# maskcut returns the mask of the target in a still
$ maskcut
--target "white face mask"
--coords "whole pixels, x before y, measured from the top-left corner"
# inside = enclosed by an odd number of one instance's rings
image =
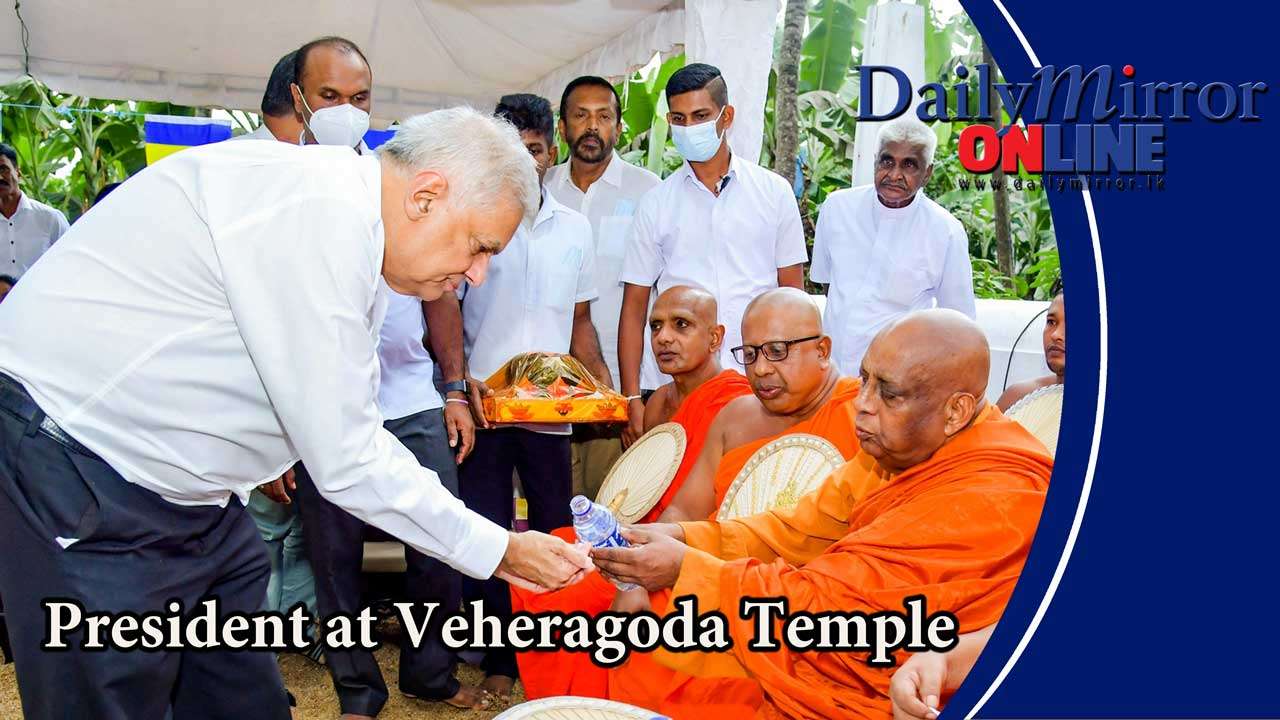
[[[716,124],[724,112],[722,108],[720,113],[714,119],[694,125],[683,126],[671,125],[672,139],[679,153],[686,159],[692,162],[705,162],[715,155],[719,149],[723,138],[723,133],[716,133]]]
[[[367,112],[348,103],[324,108],[312,112],[299,87],[299,94],[306,109],[312,115],[304,123],[319,144],[337,146],[356,147],[369,129],[370,117]]]

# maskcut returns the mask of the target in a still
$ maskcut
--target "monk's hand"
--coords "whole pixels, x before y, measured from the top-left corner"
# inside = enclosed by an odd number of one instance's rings
[[[269,499],[280,504],[291,504],[290,492],[296,490],[295,472],[293,468],[289,468],[281,477],[267,483],[262,484],[257,488]]]
[[[658,522],[656,523],[639,524],[631,527],[634,530],[642,530],[649,533],[665,535],[683,543],[685,540],[685,536],[683,528],[679,523],[671,522]]]
[[[622,442],[624,449],[628,447],[644,434],[644,418],[645,408],[644,404],[639,398],[628,401],[628,421],[622,432]]]
[[[938,717],[939,703],[947,672],[947,660],[945,654],[930,652],[914,653],[891,677],[890,692],[894,720],[933,720]]]
[[[514,585],[535,592],[544,592],[561,588],[579,581],[594,565],[583,547],[569,544],[560,538],[535,531],[510,533],[506,552],[494,575]]]
[[[633,614],[652,610],[648,591],[641,588],[627,591],[618,590],[609,611]]]
[[[649,531],[640,527],[623,528],[622,534],[633,546],[625,548],[592,548],[591,553],[592,560],[605,578],[617,583],[635,584],[649,591],[672,587],[677,580],[687,546],[668,535]]]

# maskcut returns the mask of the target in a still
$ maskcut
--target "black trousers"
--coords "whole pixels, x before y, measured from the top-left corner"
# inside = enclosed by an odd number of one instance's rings
[[[291,713],[274,654],[266,651],[196,650],[152,651],[80,650],[83,632],[69,633],[71,650],[41,651],[48,622],[40,601],[52,597],[78,599],[88,612],[164,612],[169,600],[177,599],[187,611],[208,597],[219,600],[219,613],[260,611],[268,580],[269,562],[254,523],[237,499],[225,506],[180,506],[125,480],[104,461],[85,451],[75,450],[38,428],[45,417],[20,388],[0,377],[0,588],[10,631],[24,716],[29,720],[164,720],[265,718],[287,720]],[[54,538],[78,539],[65,549]]]
[[[475,449],[460,468],[462,498],[468,507],[504,528],[511,528],[513,520],[513,470],[518,472],[527,502],[530,529],[545,532],[569,525],[573,519],[569,506],[571,486],[570,436],[539,433],[521,428],[502,428],[476,432]],[[506,624],[512,612],[509,584],[499,579],[478,580],[464,578],[464,597],[468,602],[483,599],[486,614],[498,617]],[[518,673],[514,650],[508,647],[486,650],[482,668],[487,674],[516,677]]]
[[[298,506],[306,532],[306,548],[315,578],[318,613],[324,618],[339,613],[354,615],[361,611],[361,572],[365,524],[321,496],[302,465],[296,475]],[[441,602],[417,649],[406,640],[400,648],[399,685],[403,692],[422,698],[440,700],[456,695],[461,685],[455,678],[456,654],[442,643],[440,629],[446,616],[461,606],[461,575],[446,564],[406,547],[406,588],[408,602]],[[388,691],[373,653],[358,648],[350,650],[325,649],[325,657],[343,713],[377,716],[388,699]],[[449,448],[442,410],[435,409],[388,421],[383,425],[407,447],[422,465],[437,472],[444,487],[457,496],[458,482],[453,450]]]

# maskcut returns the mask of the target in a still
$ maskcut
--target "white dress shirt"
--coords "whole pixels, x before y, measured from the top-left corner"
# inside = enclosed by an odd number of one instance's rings
[[[645,287],[656,285],[658,294],[676,285],[698,286],[717,298],[719,321],[726,329],[720,360],[725,367],[734,367],[730,349],[741,344],[741,321],[747,304],[760,293],[777,287],[777,269],[806,262],[807,252],[796,200],[791,186],[780,176],[734,154],[718,197],[699,182],[688,162],[644,197],[636,213],[620,280]],[[657,387],[669,381],[664,374],[641,379],[641,387]]]
[[[0,307],[0,370],[18,379],[50,417],[129,480],[178,504],[224,505],[233,493],[245,502],[251,490],[303,459],[323,496],[357,517],[474,577],[489,577],[505,554],[507,531],[467,509],[385,429],[376,401],[379,379],[376,343],[387,298],[378,291],[384,249],[379,162],[344,148],[299,147],[284,143],[234,142],[188,149],[140,172],[112,194],[109,213],[88,213],[39,262]]]
[[[384,282],[380,290],[387,296],[386,314],[380,329],[378,351],[381,380],[378,391],[378,405],[386,420],[392,420],[443,407],[443,401],[434,383],[434,363],[424,344],[427,329],[421,299],[393,292]]]
[[[863,355],[875,335],[892,320],[908,312],[936,306],[958,310],[973,318],[976,314],[967,236],[960,222],[920,191],[906,208],[888,208],[879,201],[873,185],[867,185],[833,192],[825,201],[818,216],[810,278],[815,282],[829,284],[823,327],[834,340],[833,355],[843,375],[858,375]]]
[[[62,211],[21,194],[14,216],[6,218],[0,213],[0,250],[6,255],[0,255],[0,273],[19,278],[68,230],[68,223]]]
[[[562,204],[585,215],[591,223],[596,256],[595,281],[599,296],[591,305],[592,320],[599,336],[602,354],[612,376],[614,389],[621,387],[617,351],[618,327],[624,289],[619,279],[625,254],[625,245],[634,217],[635,210],[644,194],[661,182],[659,177],[646,169],[627,163],[615,151],[602,176],[592,183],[584,194],[571,180],[569,162],[555,166],[548,171],[545,182],[547,190]],[[645,342],[642,364],[650,378],[659,374],[650,343]],[[642,389],[657,389],[646,386]]]
[[[576,303],[595,300],[595,260],[590,224],[586,217],[560,204],[552,195],[544,190],[542,204],[531,230],[520,226],[505,250],[491,259],[486,280],[479,286],[464,285],[460,290],[466,355],[472,377],[484,381],[517,354],[536,351],[566,354],[570,351]],[[569,424],[529,424],[520,427],[551,434],[570,434]]]

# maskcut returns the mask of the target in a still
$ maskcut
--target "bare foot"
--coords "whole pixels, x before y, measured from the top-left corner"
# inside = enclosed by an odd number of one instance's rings
[[[492,702],[494,698],[485,690],[479,687],[463,684],[455,695],[442,701],[451,706],[464,709],[486,709]]]
[[[488,675],[482,684],[481,688],[498,697],[505,700],[509,699],[514,687],[515,679],[511,677],[502,675]]]

